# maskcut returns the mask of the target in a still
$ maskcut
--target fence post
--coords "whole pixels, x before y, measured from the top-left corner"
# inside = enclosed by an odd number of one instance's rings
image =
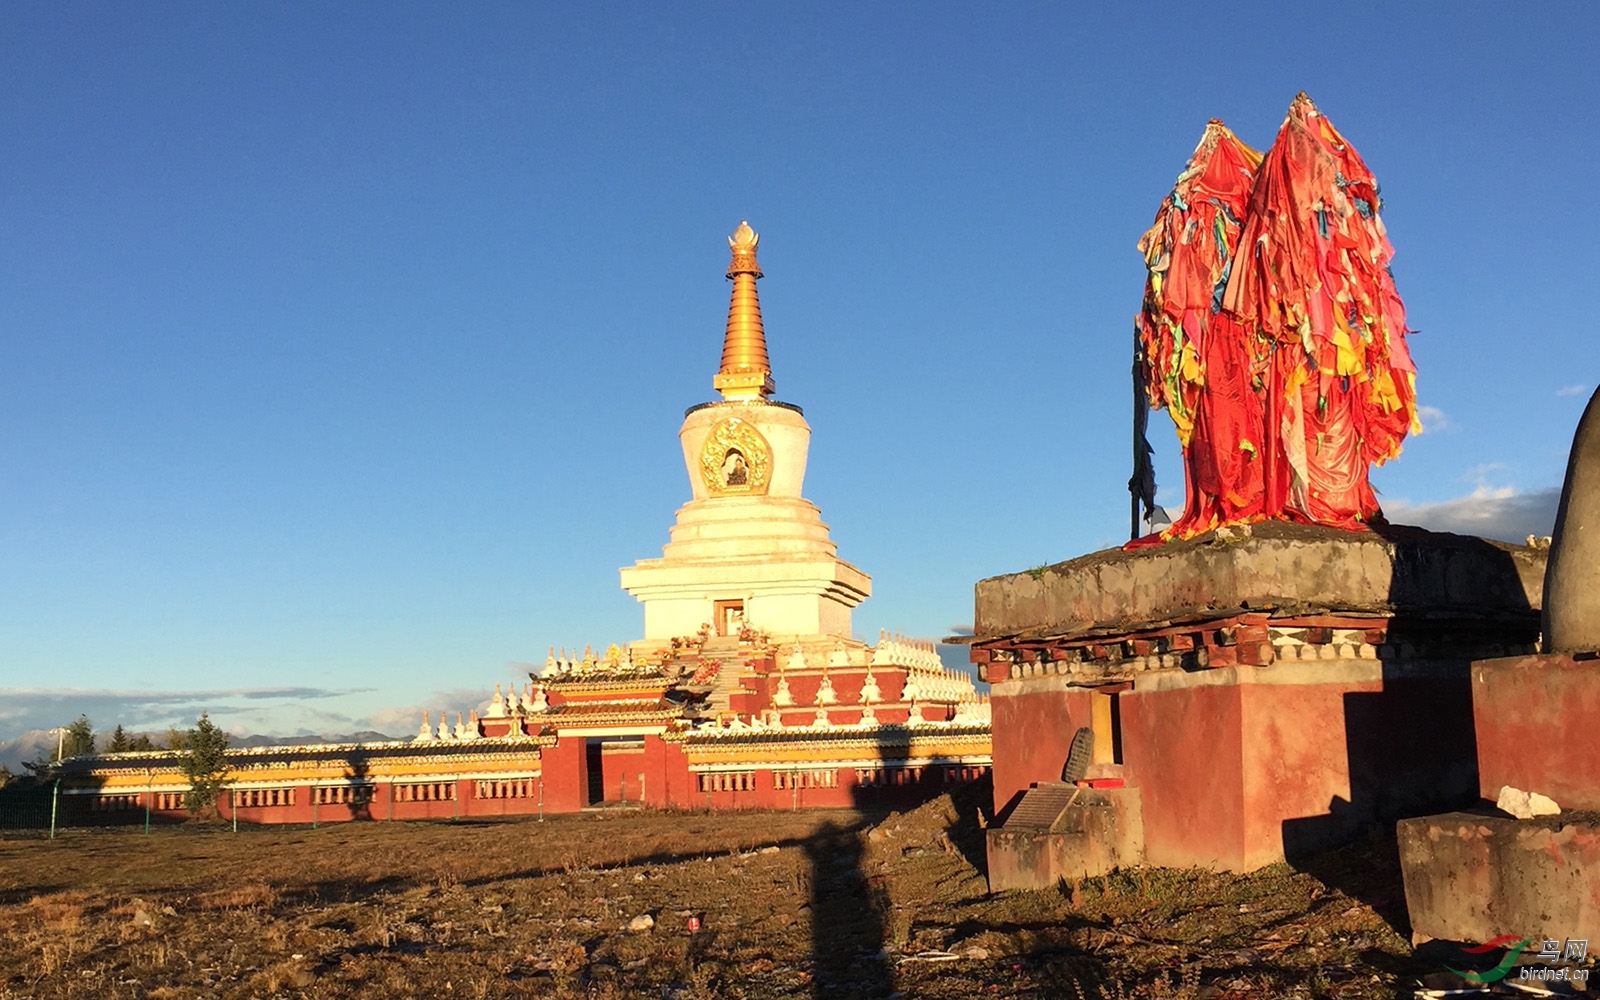
[[[230,808],[232,823],[232,832],[236,834],[238,830],[237,815],[237,791],[234,789],[230,789]]]
[[[56,834],[57,812],[57,807],[59,795],[59,788],[61,779],[57,778],[54,783],[52,795],[51,815],[50,838],[53,839]]]

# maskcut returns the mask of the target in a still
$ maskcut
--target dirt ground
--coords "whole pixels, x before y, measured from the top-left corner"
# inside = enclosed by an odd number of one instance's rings
[[[1327,856],[1311,873],[1280,865],[1243,877],[1192,870],[1138,869],[1049,891],[986,894],[976,793],[966,802],[942,798],[901,816],[840,811],[708,813],[597,812],[532,821],[342,824],[251,829],[68,830],[53,840],[0,834],[0,998],[647,997],[1045,997],[1124,998],[1410,997],[1420,977],[1438,968],[1411,953],[1392,848],[1376,841]]]

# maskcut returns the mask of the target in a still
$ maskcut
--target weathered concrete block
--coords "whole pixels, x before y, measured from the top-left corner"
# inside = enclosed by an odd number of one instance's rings
[[[1077,789],[1062,783],[1046,782],[1029,791],[1003,827],[990,828],[986,837],[990,891],[1051,888],[1060,880],[1105,874],[1118,868],[1140,864],[1144,859],[1143,822],[1138,789]],[[1030,808],[1029,795],[1048,800],[1044,809]]]
[[[1546,552],[1529,547],[1390,524],[1366,533],[1279,522],[1253,524],[1250,536],[1222,542],[1215,534],[1131,551],[1105,550],[1036,571],[991,577],[975,585],[975,631],[979,638],[1023,633],[1058,634],[1099,624],[1155,622],[1210,609],[1318,608],[1398,613],[1527,614],[1539,608],[1544,584]]]
[[[1600,810],[1600,660],[1578,660],[1568,655],[1548,654],[1481,660],[1472,665],[1473,712],[1478,761],[1480,796],[1493,802],[1504,785],[1552,797],[1564,810]]]
[[[1557,817],[1529,820],[1513,820],[1458,812],[1400,821],[1397,830],[1408,912],[1414,933],[1430,938],[1483,943],[1502,933],[1534,938],[1600,940],[1600,825]]]

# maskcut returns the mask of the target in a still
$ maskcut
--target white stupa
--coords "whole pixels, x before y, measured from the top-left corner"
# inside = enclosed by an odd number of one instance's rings
[[[689,409],[679,433],[693,498],[680,509],[661,558],[643,559],[621,570],[621,585],[645,605],[645,646],[664,646],[674,637],[695,635],[707,622],[718,636],[735,636],[747,625],[777,640],[851,636],[851,610],[870,594],[870,577],[840,557],[816,506],[802,497],[810,430],[799,407],[769,399],[774,389],[755,283],[762,275],[755,254],[758,236],[743,222],[729,240],[733,257],[726,276],[734,282],[720,368],[712,383],[723,398]]]

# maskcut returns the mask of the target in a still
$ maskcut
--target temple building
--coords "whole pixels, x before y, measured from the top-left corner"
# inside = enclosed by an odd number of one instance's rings
[[[678,432],[692,496],[679,510],[661,555],[621,569],[621,584],[645,606],[643,638],[579,652],[549,648],[543,668],[503,690],[497,683],[486,707],[424,715],[415,737],[399,742],[234,749],[222,816],[252,823],[431,818],[573,811],[615,803],[670,808],[788,808],[912,803],[989,773],[990,707],[966,673],[943,668],[933,643],[881,633],[874,646],[853,637],[850,612],[872,592],[869,575],[839,557],[818,508],[801,495],[811,431],[799,406],[777,400],[757,292],[757,234],[743,221],[730,238],[732,291],[719,368],[712,381],[721,398],[690,407]],[[175,750],[76,757],[63,763],[65,793],[79,819],[136,821],[147,814],[180,818],[186,786]]]

